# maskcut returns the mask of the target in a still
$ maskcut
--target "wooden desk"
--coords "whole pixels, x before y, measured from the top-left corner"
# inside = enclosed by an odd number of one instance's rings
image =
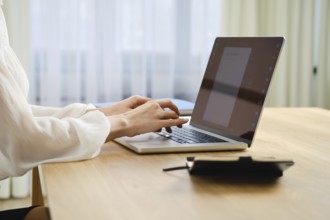
[[[243,152],[191,153],[152,155],[138,155],[114,143],[110,143],[105,145],[100,156],[93,160],[70,163],[50,164],[42,166],[51,214],[54,220],[73,219],[113,219],[219,219],[295,219],[303,220],[330,219],[330,111],[316,108],[293,108],[289,109],[281,108],[269,108],[264,110],[255,141],[253,147]],[[206,155],[240,155],[271,156],[291,158],[295,161],[295,165],[284,172],[284,176],[275,181],[263,180],[229,180],[218,177],[208,178],[189,176],[186,170],[164,173],[161,169],[184,164],[185,157],[189,155]]]

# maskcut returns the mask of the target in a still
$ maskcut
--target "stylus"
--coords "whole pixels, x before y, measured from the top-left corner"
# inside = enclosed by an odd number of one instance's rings
[[[177,166],[179,167],[165,168],[163,170],[164,172],[178,170],[184,169],[188,169],[188,166]]]

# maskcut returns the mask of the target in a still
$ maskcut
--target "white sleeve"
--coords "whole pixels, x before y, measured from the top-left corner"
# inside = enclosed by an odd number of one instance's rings
[[[92,111],[85,113],[89,105],[79,104],[74,104],[61,109],[45,108],[32,106],[27,102],[26,97],[11,74],[4,66],[0,64],[0,134],[0,180],[9,176],[16,176],[24,173],[41,163],[80,160],[92,158],[98,154],[110,130],[110,124],[104,114],[98,111]]]
[[[70,117],[79,117],[86,113],[86,110],[95,108],[95,106],[91,104],[85,105],[87,104],[76,103],[75,104],[71,104],[63,108],[51,107],[34,105],[30,105],[32,111],[34,116],[40,117],[43,116],[52,116],[57,118]]]

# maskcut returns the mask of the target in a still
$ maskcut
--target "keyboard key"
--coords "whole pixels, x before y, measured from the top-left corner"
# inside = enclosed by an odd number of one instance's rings
[[[189,128],[188,126],[181,127],[183,128],[172,127],[172,133],[168,133],[164,128],[161,132],[156,133],[166,138],[168,138],[179,143],[195,144],[196,143],[209,143],[226,142],[225,140],[206,134],[203,133]]]

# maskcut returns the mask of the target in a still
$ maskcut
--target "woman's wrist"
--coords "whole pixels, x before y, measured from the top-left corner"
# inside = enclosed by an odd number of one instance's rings
[[[129,136],[129,134],[127,132],[130,130],[128,121],[124,116],[120,115],[115,115],[117,116],[112,116],[108,117],[108,119],[111,125],[111,130],[109,135],[107,139],[107,141],[110,141],[116,138],[124,136]]]

